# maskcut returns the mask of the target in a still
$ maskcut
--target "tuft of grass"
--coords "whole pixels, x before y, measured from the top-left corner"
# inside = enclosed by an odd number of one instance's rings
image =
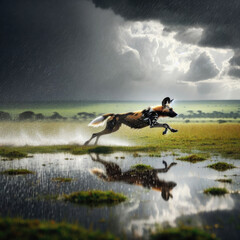
[[[232,179],[216,179],[215,181],[221,182],[224,183],[232,183]]]
[[[149,157],[161,157],[161,154],[157,154],[151,153],[153,154],[149,154]]]
[[[236,167],[232,164],[230,164],[223,162],[220,162],[206,166],[209,168],[216,169],[214,170],[220,171],[224,171],[235,168]]]
[[[179,156],[181,154],[173,152],[170,154],[173,156]]]
[[[149,165],[141,164],[137,164],[132,166],[131,165],[131,169],[135,170],[140,171],[152,170],[153,168]]]
[[[135,152],[134,151],[133,156],[134,158],[141,157],[141,155],[139,153]]]
[[[15,239],[22,240],[31,239],[46,240],[50,240],[54,239],[61,240],[75,240],[82,239],[89,240],[94,239],[105,240],[113,240],[118,238],[109,233],[103,233],[99,231],[94,231],[90,229],[86,229],[76,224],[58,223],[53,221],[49,221],[45,222],[37,220],[25,220],[18,218],[0,218],[0,239],[15,240]]]
[[[7,158],[10,160],[11,159],[18,159],[27,157],[27,154],[16,150],[10,151],[8,151],[4,149],[3,149],[1,150],[0,151],[0,156]]]
[[[128,198],[122,194],[113,192],[114,191],[105,191],[95,190],[91,190],[89,191],[81,191],[72,193],[68,195],[64,195],[64,199],[65,201],[69,201],[73,203],[82,204],[86,204],[92,206],[111,205],[119,203],[124,201]]]
[[[181,227],[162,229],[164,230],[159,230],[155,233],[152,234],[150,238],[151,240],[155,240],[159,239],[164,240],[208,240],[215,240],[217,239],[215,235],[213,234],[211,234],[201,229],[196,227],[186,226],[179,226]]]
[[[56,178],[52,178],[52,181],[61,183],[66,182],[70,182],[74,179],[71,178],[57,177]]]
[[[205,189],[204,192],[206,194],[210,194],[216,196],[224,195],[228,193],[228,190],[225,188],[221,188],[213,187],[211,188]]]
[[[2,172],[3,174],[14,175],[21,175],[30,174],[34,174],[35,172],[25,169],[10,169],[6,170]]]
[[[206,160],[206,158],[195,154],[191,154],[193,155],[184,156],[186,157],[181,157],[177,158],[177,160],[186,161],[188,162],[195,163],[197,162]]]
[[[87,151],[90,153],[104,154],[108,154],[113,152],[113,148],[112,147],[104,146],[97,146],[93,148],[91,148]]]

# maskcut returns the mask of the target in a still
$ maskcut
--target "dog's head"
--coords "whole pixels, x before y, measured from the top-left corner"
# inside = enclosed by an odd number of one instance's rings
[[[163,112],[165,116],[172,117],[172,118],[177,116],[177,113],[173,111],[173,109],[170,105],[170,103],[174,100],[172,99],[171,101],[169,97],[167,97],[163,99],[162,104],[163,109],[162,112]]]
[[[174,182],[168,182],[162,181],[159,185],[158,187],[157,183],[154,187],[152,187],[153,190],[160,191],[161,193],[162,198],[166,201],[170,200],[169,199],[169,198],[173,198],[173,196],[171,192],[174,187],[178,185]]]
[[[167,182],[166,184],[162,189],[162,194],[161,194],[163,199],[166,201],[170,200],[168,199],[170,198],[168,197],[173,198],[173,194],[172,196],[171,191],[177,184],[174,182]]]

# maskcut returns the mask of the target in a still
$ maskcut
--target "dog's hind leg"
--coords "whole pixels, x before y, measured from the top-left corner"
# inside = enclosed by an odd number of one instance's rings
[[[111,117],[113,118],[110,118],[107,122],[106,128],[102,131],[98,133],[94,133],[91,138],[87,141],[86,141],[84,145],[88,145],[92,139],[96,137],[95,146],[98,142],[99,138],[103,135],[110,134],[117,131],[117,129],[118,131],[121,125],[121,123],[117,121],[115,117]]]
[[[97,137],[96,133],[92,134],[91,138],[83,144],[86,145],[84,146],[88,145],[93,138]]]
[[[103,135],[112,133],[112,131],[107,129],[104,129],[104,130],[98,133],[93,133],[91,138],[83,144],[85,145],[85,146],[89,144],[91,140],[95,138],[96,136],[96,139],[94,145],[96,145],[97,144],[100,137],[101,136]]]
[[[106,128],[102,131],[98,133],[95,134],[96,136],[95,146],[98,142],[99,138],[103,135],[110,134],[117,131],[117,129],[118,131],[121,125],[121,123],[116,123],[114,127],[112,128],[113,127],[109,124],[108,126],[108,122]]]
[[[104,130],[98,133],[96,133],[97,137],[96,135],[96,140],[94,144],[95,145],[97,145],[99,138],[103,135],[109,134],[113,132],[109,129],[104,129]]]

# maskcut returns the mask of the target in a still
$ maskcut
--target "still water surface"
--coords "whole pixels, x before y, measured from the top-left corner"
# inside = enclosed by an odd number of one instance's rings
[[[169,224],[173,225],[180,221],[201,226],[220,226],[212,230],[223,239],[238,239],[240,228],[240,194],[228,194],[223,197],[214,197],[203,194],[204,189],[210,187],[225,187],[231,191],[238,191],[240,187],[240,172],[238,168],[224,172],[219,172],[205,167],[209,164],[223,160],[240,167],[239,160],[228,160],[214,156],[209,160],[194,164],[175,160],[178,158],[170,153],[162,153],[162,157],[151,157],[143,154],[139,157],[134,157],[133,154],[117,153],[106,155],[88,155],[76,156],[65,153],[55,154],[34,154],[32,158],[9,161],[0,161],[0,171],[11,168],[25,168],[36,172],[36,174],[24,176],[14,176],[0,175],[0,216],[6,216],[50,220],[76,222],[86,227],[91,226],[95,229],[108,230],[119,236],[148,238],[149,230],[154,228],[156,224]],[[93,189],[111,190],[125,194],[129,199],[125,202],[114,206],[92,207],[67,203],[61,200],[45,200],[42,196],[58,194],[59,195],[66,194],[76,191]],[[175,162],[167,172],[156,171],[150,174],[129,176],[121,177],[123,173],[128,171],[132,165],[142,163],[150,165],[155,169],[164,169],[163,160],[169,165]],[[72,177],[73,181],[69,183],[58,183],[51,180],[56,177]],[[217,178],[227,178],[223,176],[234,179],[232,184],[216,182]]]

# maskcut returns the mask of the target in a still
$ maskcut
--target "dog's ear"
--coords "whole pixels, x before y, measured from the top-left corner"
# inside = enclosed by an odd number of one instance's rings
[[[164,98],[162,102],[162,106],[164,107],[167,105],[165,104],[169,104],[175,99],[170,100],[170,99],[171,98],[168,97]]]

